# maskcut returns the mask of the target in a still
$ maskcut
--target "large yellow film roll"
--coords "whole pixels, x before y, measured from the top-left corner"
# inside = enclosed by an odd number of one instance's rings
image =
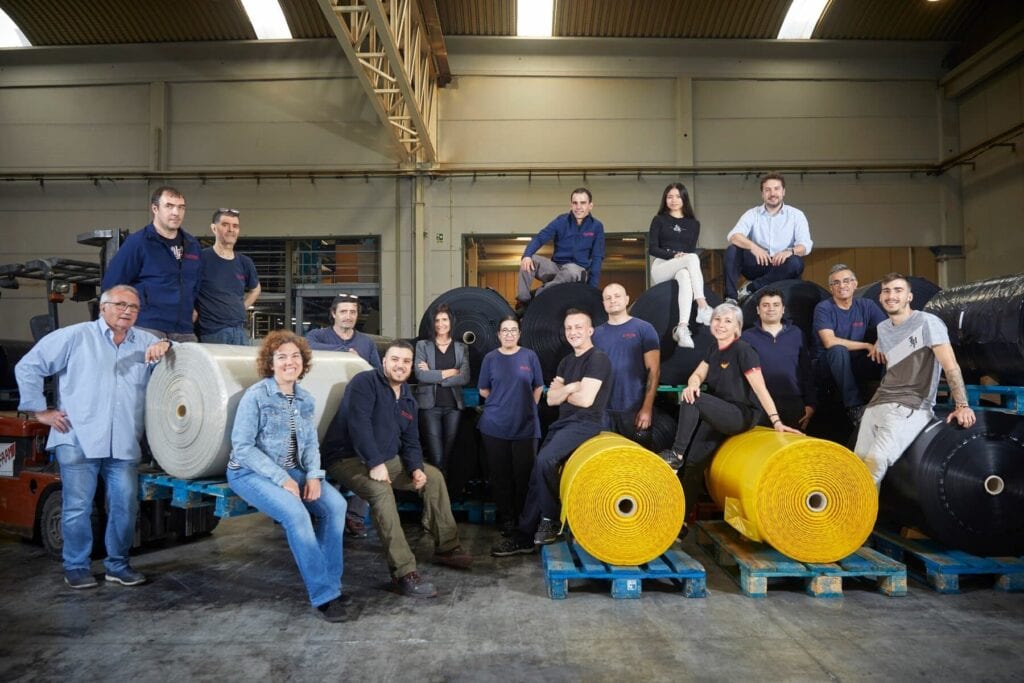
[[[860,547],[872,531],[878,511],[878,495],[868,469],[856,455],[836,443],[800,435],[780,433],[760,427],[730,438],[717,451],[708,473],[708,487],[712,497],[724,509],[727,522],[751,540],[767,543],[785,555],[801,562],[826,563],[842,559]]]
[[[563,522],[568,522],[576,542],[597,559],[612,565],[637,565],[653,560],[669,549],[677,537],[683,521],[684,501],[681,485],[673,470],[656,455],[623,437],[609,432],[603,432],[582,444],[567,461],[560,482]]]

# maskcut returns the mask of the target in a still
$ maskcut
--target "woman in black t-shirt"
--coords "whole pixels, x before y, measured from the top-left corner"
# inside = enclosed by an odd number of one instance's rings
[[[679,420],[673,449],[661,452],[661,457],[675,469],[683,468],[683,484],[687,516],[691,512],[702,489],[705,471],[718,447],[730,436],[749,430],[758,424],[762,409],[777,432],[801,433],[783,424],[764,382],[757,353],[749,344],[739,338],[742,327],[742,313],[738,306],[725,302],[713,310],[710,328],[718,343],[711,347],[705,357],[688,379],[686,387],[681,394]],[[708,391],[702,392],[700,386],[705,383]]]
[[[671,183],[665,188],[658,214],[652,219],[649,231],[649,253],[653,258],[651,266],[651,278],[654,285],[674,278],[678,283],[678,323],[672,334],[680,347],[690,348],[694,346],[689,328],[689,322],[693,301],[699,306],[695,322],[708,325],[711,319],[711,310],[704,296],[704,286],[699,257],[695,252],[701,224],[696,220],[687,190],[682,183]]]

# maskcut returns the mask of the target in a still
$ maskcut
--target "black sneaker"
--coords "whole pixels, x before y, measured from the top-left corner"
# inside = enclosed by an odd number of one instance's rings
[[[494,557],[506,557],[523,554],[530,554],[534,553],[536,549],[536,545],[519,533],[513,533],[503,539],[492,547],[490,553]]]
[[[517,530],[517,525],[515,521],[511,520],[508,520],[501,523],[500,528],[500,534],[503,538],[507,538],[512,536],[516,534]]]
[[[432,598],[436,597],[438,593],[432,583],[424,580],[415,570],[401,577],[392,577],[392,583],[396,590],[404,596],[416,598]]]
[[[560,539],[562,535],[560,522],[543,517],[534,535],[534,543],[537,545],[546,545],[551,544]]]
[[[346,603],[340,595],[339,598],[334,599],[322,605],[317,606],[317,610],[326,621],[333,623],[344,622],[347,618],[346,606],[351,602],[350,598]]]
[[[98,587],[98,582],[88,569],[73,569],[65,572],[64,579],[65,583],[72,589],[88,589]]]
[[[683,456],[681,456],[671,449],[665,449],[659,453],[659,457],[671,467],[673,471],[678,471],[683,465],[685,461]]]

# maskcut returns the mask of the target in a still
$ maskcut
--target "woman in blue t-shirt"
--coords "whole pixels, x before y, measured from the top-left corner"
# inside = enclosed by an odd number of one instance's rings
[[[508,316],[499,323],[498,333],[500,347],[489,352],[483,359],[477,385],[482,398],[486,399],[482,416],[478,423],[485,449],[491,487],[503,536],[512,532],[523,508],[540,434],[537,406],[544,384],[539,359],[534,351],[519,346],[520,327],[515,316]]]
[[[704,485],[704,473],[718,447],[729,437],[751,429],[759,422],[762,409],[775,430],[780,432],[801,433],[782,422],[762,376],[758,354],[749,344],[741,339],[742,313],[739,306],[725,302],[714,309],[709,330],[718,342],[709,348],[704,358],[688,379],[686,387],[681,393],[679,420],[673,448],[660,454],[674,469],[684,468],[682,481],[687,517],[693,509]],[[702,393],[701,386],[706,383],[707,389]]]

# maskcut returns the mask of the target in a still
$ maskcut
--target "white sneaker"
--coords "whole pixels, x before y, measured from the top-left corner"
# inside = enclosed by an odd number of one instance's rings
[[[677,345],[681,348],[694,348],[694,343],[688,327],[684,325],[678,325],[673,337],[677,340]]]
[[[709,326],[712,319],[713,309],[709,304],[703,308],[699,308],[695,318],[697,323]]]

